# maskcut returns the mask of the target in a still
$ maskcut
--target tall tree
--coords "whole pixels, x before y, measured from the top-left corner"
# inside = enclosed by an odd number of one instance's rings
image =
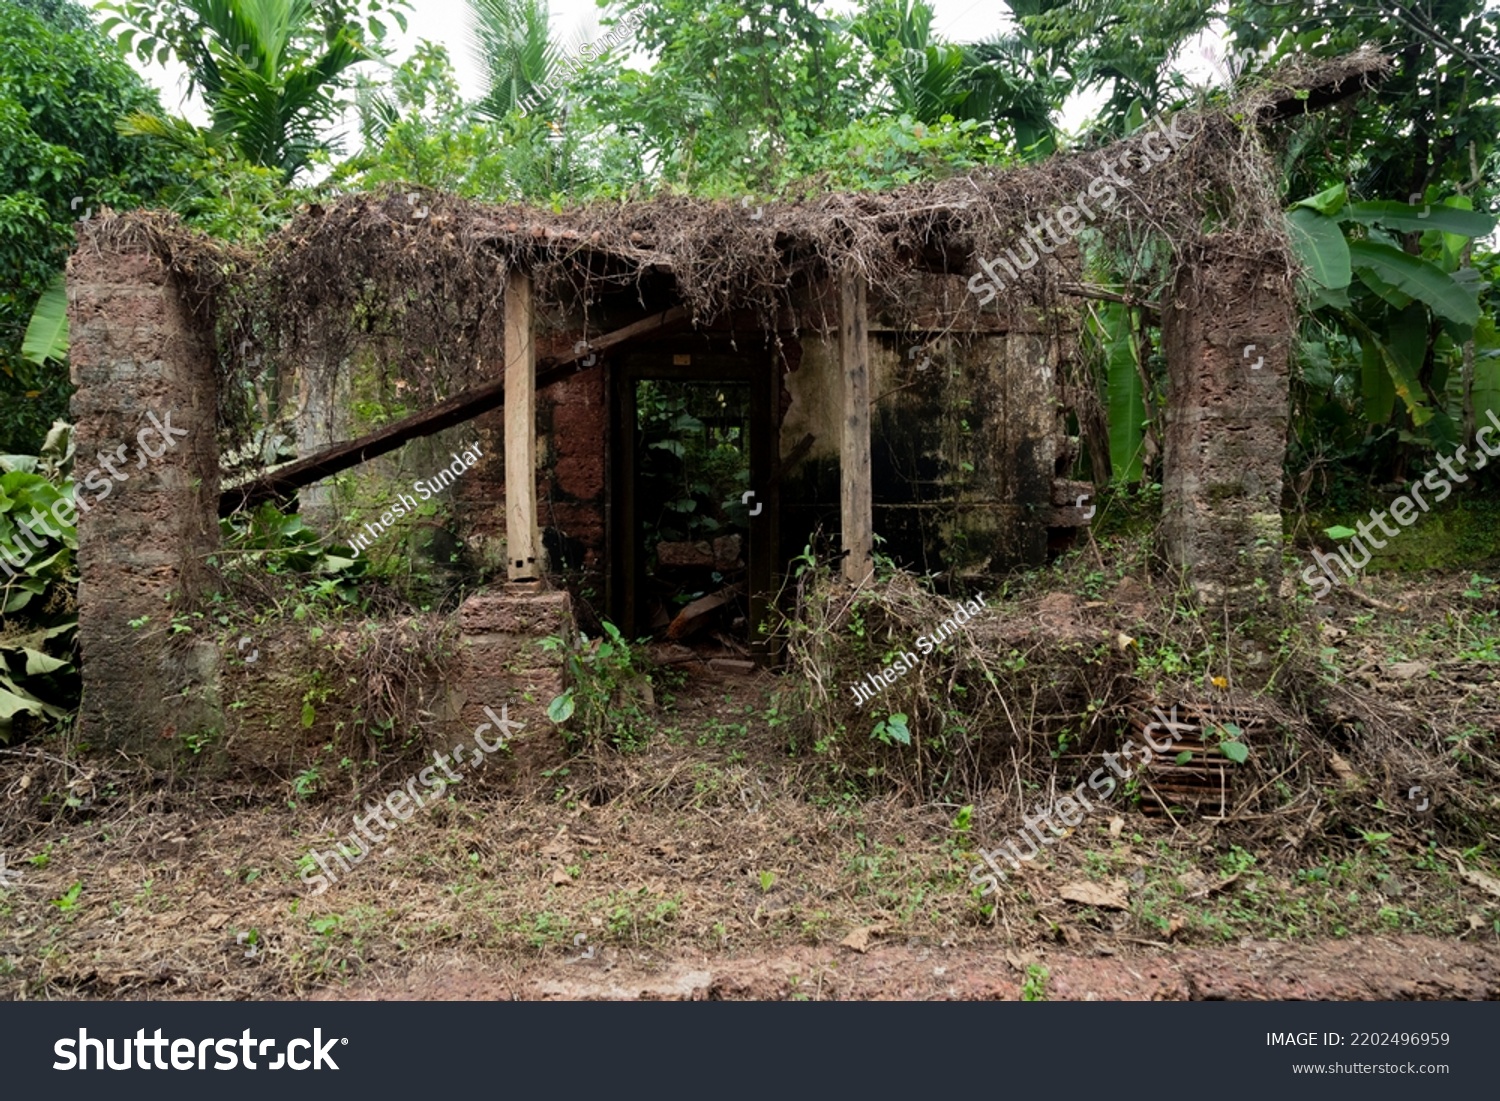
[[[382,57],[387,17],[405,29],[409,0],[125,0],[99,6],[110,14],[101,26],[144,62],[175,57],[188,69],[191,89],[202,93],[211,115],[211,133],[231,142],[239,155],[252,163],[280,170],[290,182],[327,143],[322,135],[348,104],[340,95],[351,83],[353,66]],[[164,128],[138,125],[138,129],[165,135]]]
[[[1107,96],[1099,112],[1099,123],[1109,132],[1120,134],[1139,126],[1143,117],[1168,109],[1181,94],[1181,83],[1172,66],[1186,41],[1208,28],[1220,6],[1217,0],[1012,0],[1008,6],[1015,12],[1029,40],[1042,50],[1051,51],[1066,67],[1077,91],[1100,90]]]
[[[876,90],[882,100],[882,108],[897,115],[904,114],[925,122],[937,122],[945,115],[958,116],[971,91],[962,81],[967,56],[960,46],[937,42],[933,33],[934,10],[921,0],[868,0],[860,13],[851,23],[851,30],[870,52],[881,81]]]
[[[40,364],[22,356],[23,334],[40,297],[57,278],[74,240],[74,223],[108,204],[117,208],[136,205],[174,178],[162,154],[116,133],[115,120],[130,111],[160,110],[158,98],[95,28],[86,10],[69,0],[0,0],[0,452],[37,452],[52,421],[66,415],[70,387],[66,363],[55,359]]]
[[[644,161],[668,181],[683,184],[744,181],[764,187],[777,177],[793,145],[805,145],[843,127],[868,110],[874,81],[864,52],[819,0],[621,0],[617,8],[622,17],[638,17],[633,46],[652,57],[649,70],[621,70],[607,84],[599,80],[588,88],[598,113],[640,145]]]

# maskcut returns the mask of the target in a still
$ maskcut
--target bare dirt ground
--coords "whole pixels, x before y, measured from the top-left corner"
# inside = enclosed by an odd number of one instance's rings
[[[1500,952],[1493,946],[1411,937],[1363,937],[1295,943],[1252,940],[1231,949],[1157,950],[1099,945],[1091,956],[1052,950],[984,950],[902,945],[870,947],[863,954],[844,946],[831,949],[798,948],[767,956],[663,957],[617,949],[498,971],[469,969],[461,958],[427,963],[409,973],[354,983],[314,997],[341,1000],[912,1000],[1020,1000],[1026,992],[1028,967],[1047,969],[1046,996],[1054,1000],[1494,1000],[1500,997]]]
[[[65,760],[57,746],[19,746],[0,754],[0,843],[8,873],[0,887],[0,996],[15,999],[520,998],[1375,999],[1500,997],[1500,888],[1485,822],[1458,815],[1435,787],[1432,808],[1408,799],[1409,776],[1357,776],[1337,751],[1305,746],[1330,757],[1329,781],[1296,784],[1277,813],[1169,819],[1128,798],[1090,819],[982,900],[968,881],[976,850],[999,840],[1014,809],[862,793],[813,753],[789,754],[769,696],[776,675],[733,676],[698,669],[665,693],[651,744],[639,752],[566,755],[543,718],[485,770],[395,830],[384,847],[316,896],[299,879],[299,859],[347,832],[363,801],[403,784],[410,763],[394,764],[355,799],[348,786],[309,791],[235,779],[152,776],[96,753]],[[1432,738],[1436,754],[1488,768],[1495,725],[1490,627],[1498,613],[1487,606],[1455,644],[1453,617],[1430,616],[1431,639],[1387,616],[1363,633],[1358,605],[1329,620],[1327,661],[1362,692],[1414,717],[1438,712],[1454,734]],[[1459,779],[1469,806],[1479,806],[1492,784]]]

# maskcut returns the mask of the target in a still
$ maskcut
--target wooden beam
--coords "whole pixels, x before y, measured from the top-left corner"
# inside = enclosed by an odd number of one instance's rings
[[[546,563],[537,520],[536,467],[536,389],[533,300],[530,274],[513,269],[508,275],[504,301],[504,444],[505,460],[507,573],[511,581],[535,580],[545,573]]]
[[[689,319],[689,310],[682,305],[669,309],[658,315],[652,315],[619,329],[586,342],[585,348],[576,348],[563,356],[545,357],[538,361],[540,365],[551,370],[574,364],[590,366],[595,355],[648,333],[677,326]]]
[[[855,272],[847,269],[839,276],[840,322],[839,353],[842,379],[841,514],[844,577],[855,584],[864,581],[871,572],[873,540],[870,440],[870,393],[868,324],[865,280]]]
[[[394,450],[413,439],[420,438],[467,421],[504,405],[505,386],[503,380],[464,391],[425,411],[407,417],[377,431],[298,460],[240,486],[223,491],[219,501],[219,516],[228,516],[242,508],[264,501],[286,498],[298,489]],[[597,364],[596,354],[649,333],[675,326],[687,319],[686,308],[675,307],[594,339],[587,348],[545,361],[547,368],[536,373],[536,389],[540,390]]]

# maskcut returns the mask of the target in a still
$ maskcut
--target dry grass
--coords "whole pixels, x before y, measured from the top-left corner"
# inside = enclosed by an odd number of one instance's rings
[[[288,790],[234,780],[150,775],[130,761],[33,745],[0,755],[0,845],[23,879],[0,895],[0,989],[10,997],[287,997],[363,976],[391,976],[457,959],[505,973],[577,957],[585,943],[650,961],[834,945],[859,929],[871,938],[975,947],[1236,944],[1244,937],[1301,938],[1384,932],[1487,938],[1500,912],[1491,890],[1496,813],[1493,743],[1500,732],[1487,647],[1500,644],[1495,600],[1461,598],[1462,579],[1440,579],[1382,599],[1407,611],[1375,619],[1363,603],[1290,606],[1273,614],[1288,632],[1285,653],[1196,618],[1138,568],[1124,545],[1103,549],[1114,570],[1095,569],[1091,553],[1020,581],[948,662],[922,666],[925,701],[912,701],[913,749],[868,745],[868,731],[851,724],[819,753],[805,724],[836,721],[832,667],[823,671],[830,714],[814,720],[788,710],[799,666],[753,681],[698,677],[679,687],[659,686],[659,731],[645,752],[563,755],[557,735],[539,727],[525,737],[553,742],[549,767],[527,768],[528,746],[486,768],[485,787],[463,788],[402,826],[379,853],[315,898],[298,882],[298,858],[348,831],[355,809],[390,786],[390,776],[363,774],[358,791],[333,783],[287,806]],[[1128,732],[1133,707],[1184,700],[1244,727],[1253,752],[1219,800],[1154,815],[1150,789],[1119,797],[984,901],[973,897],[967,875],[976,854],[1016,828],[1017,815],[1071,785]],[[954,706],[1005,709],[979,691],[945,695],[945,686],[982,685],[990,668],[1016,726],[980,727],[970,750],[943,757],[929,735]],[[936,599],[902,578],[866,595],[865,633],[923,631]],[[809,614],[848,633],[851,593],[808,587]],[[1068,900],[1086,882],[1128,899],[1125,911]],[[1090,711],[1064,702],[1078,685],[1113,702]],[[1402,679],[1389,671],[1396,660],[1424,662],[1426,673]],[[1411,783],[1427,787],[1429,810],[1405,797]],[[1058,725],[1072,724],[1077,739],[1059,747]]]

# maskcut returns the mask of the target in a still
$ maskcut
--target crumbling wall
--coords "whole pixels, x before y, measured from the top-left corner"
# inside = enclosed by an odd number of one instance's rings
[[[1045,560],[1058,448],[1054,341],[1040,312],[1017,305],[1003,313],[980,308],[960,277],[914,276],[918,292],[900,303],[874,295],[871,304],[872,489],[875,530],[886,542],[880,549],[913,569],[957,576],[995,572]],[[798,554],[812,531],[835,532],[839,523],[839,423],[842,395],[836,338],[804,335],[802,361],[783,380],[789,399],[780,435],[783,458],[810,432],[814,446],[788,475],[782,494],[784,552]]]
[[[298,510],[320,531],[346,541],[358,533],[364,520],[380,516],[405,494],[411,498],[413,481],[434,475],[450,462],[453,453],[477,442],[482,452],[478,464],[443,492],[395,521],[373,549],[376,559],[394,555],[422,563],[422,571],[456,582],[464,571],[500,572],[505,559],[505,470],[502,410],[494,410],[456,427],[410,441],[396,451],[301,489]],[[607,543],[604,521],[609,404],[602,365],[540,390],[537,402],[538,463],[537,478],[541,525],[554,569],[576,571],[601,568]],[[364,434],[421,408],[410,401],[415,389],[399,378],[387,377],[379,363],[380,349],[373,343],[304,373],[296,431],[302,456]],[[538,319],[539,355],[556,355],[571,349],[584,334],[583,318],[576,311],[557,309]],[[498,347],[473,349],[479,369],[470,385],[498,380],[502,364]],[[326,355],[312,340],[307,348],[282,357],[290,363]]]
[[[146,244],[101,237],[75,254],[69,268],[69,309],[78,509],[79,636],[85,680],[78,732],[89,742],[143,752],[164,745],[164,740],[217,729],[219,718],[213,703],[219,653],[212,644],[173,637],[171,618],[204,591],[214,576],[206,561],[218,547],[219,458],[216,431],[217,387],[211,350],[167,269]]]
[[[603,568],[607,545],[605,518],[608,446],[610,432],[608,396],[604,369],[594,369],[572,376],[538,393],[539,455],[539,515],[551,570],[574,571]]]
[[[1280,510],[1283,465],[1289,417],[1288,348],[1295,331],[1294,299],[1285,259],[1229,234],[1209,239],[1183,258],[1162,311],[1162,341],[1168,368],[1169,390],[1164,412],[1163,541],[1168,560],[1189,570],[1199,595],[1207,599],[1250,597],[1258,588],[1274,599],[1280,584],[1282,520]]]

